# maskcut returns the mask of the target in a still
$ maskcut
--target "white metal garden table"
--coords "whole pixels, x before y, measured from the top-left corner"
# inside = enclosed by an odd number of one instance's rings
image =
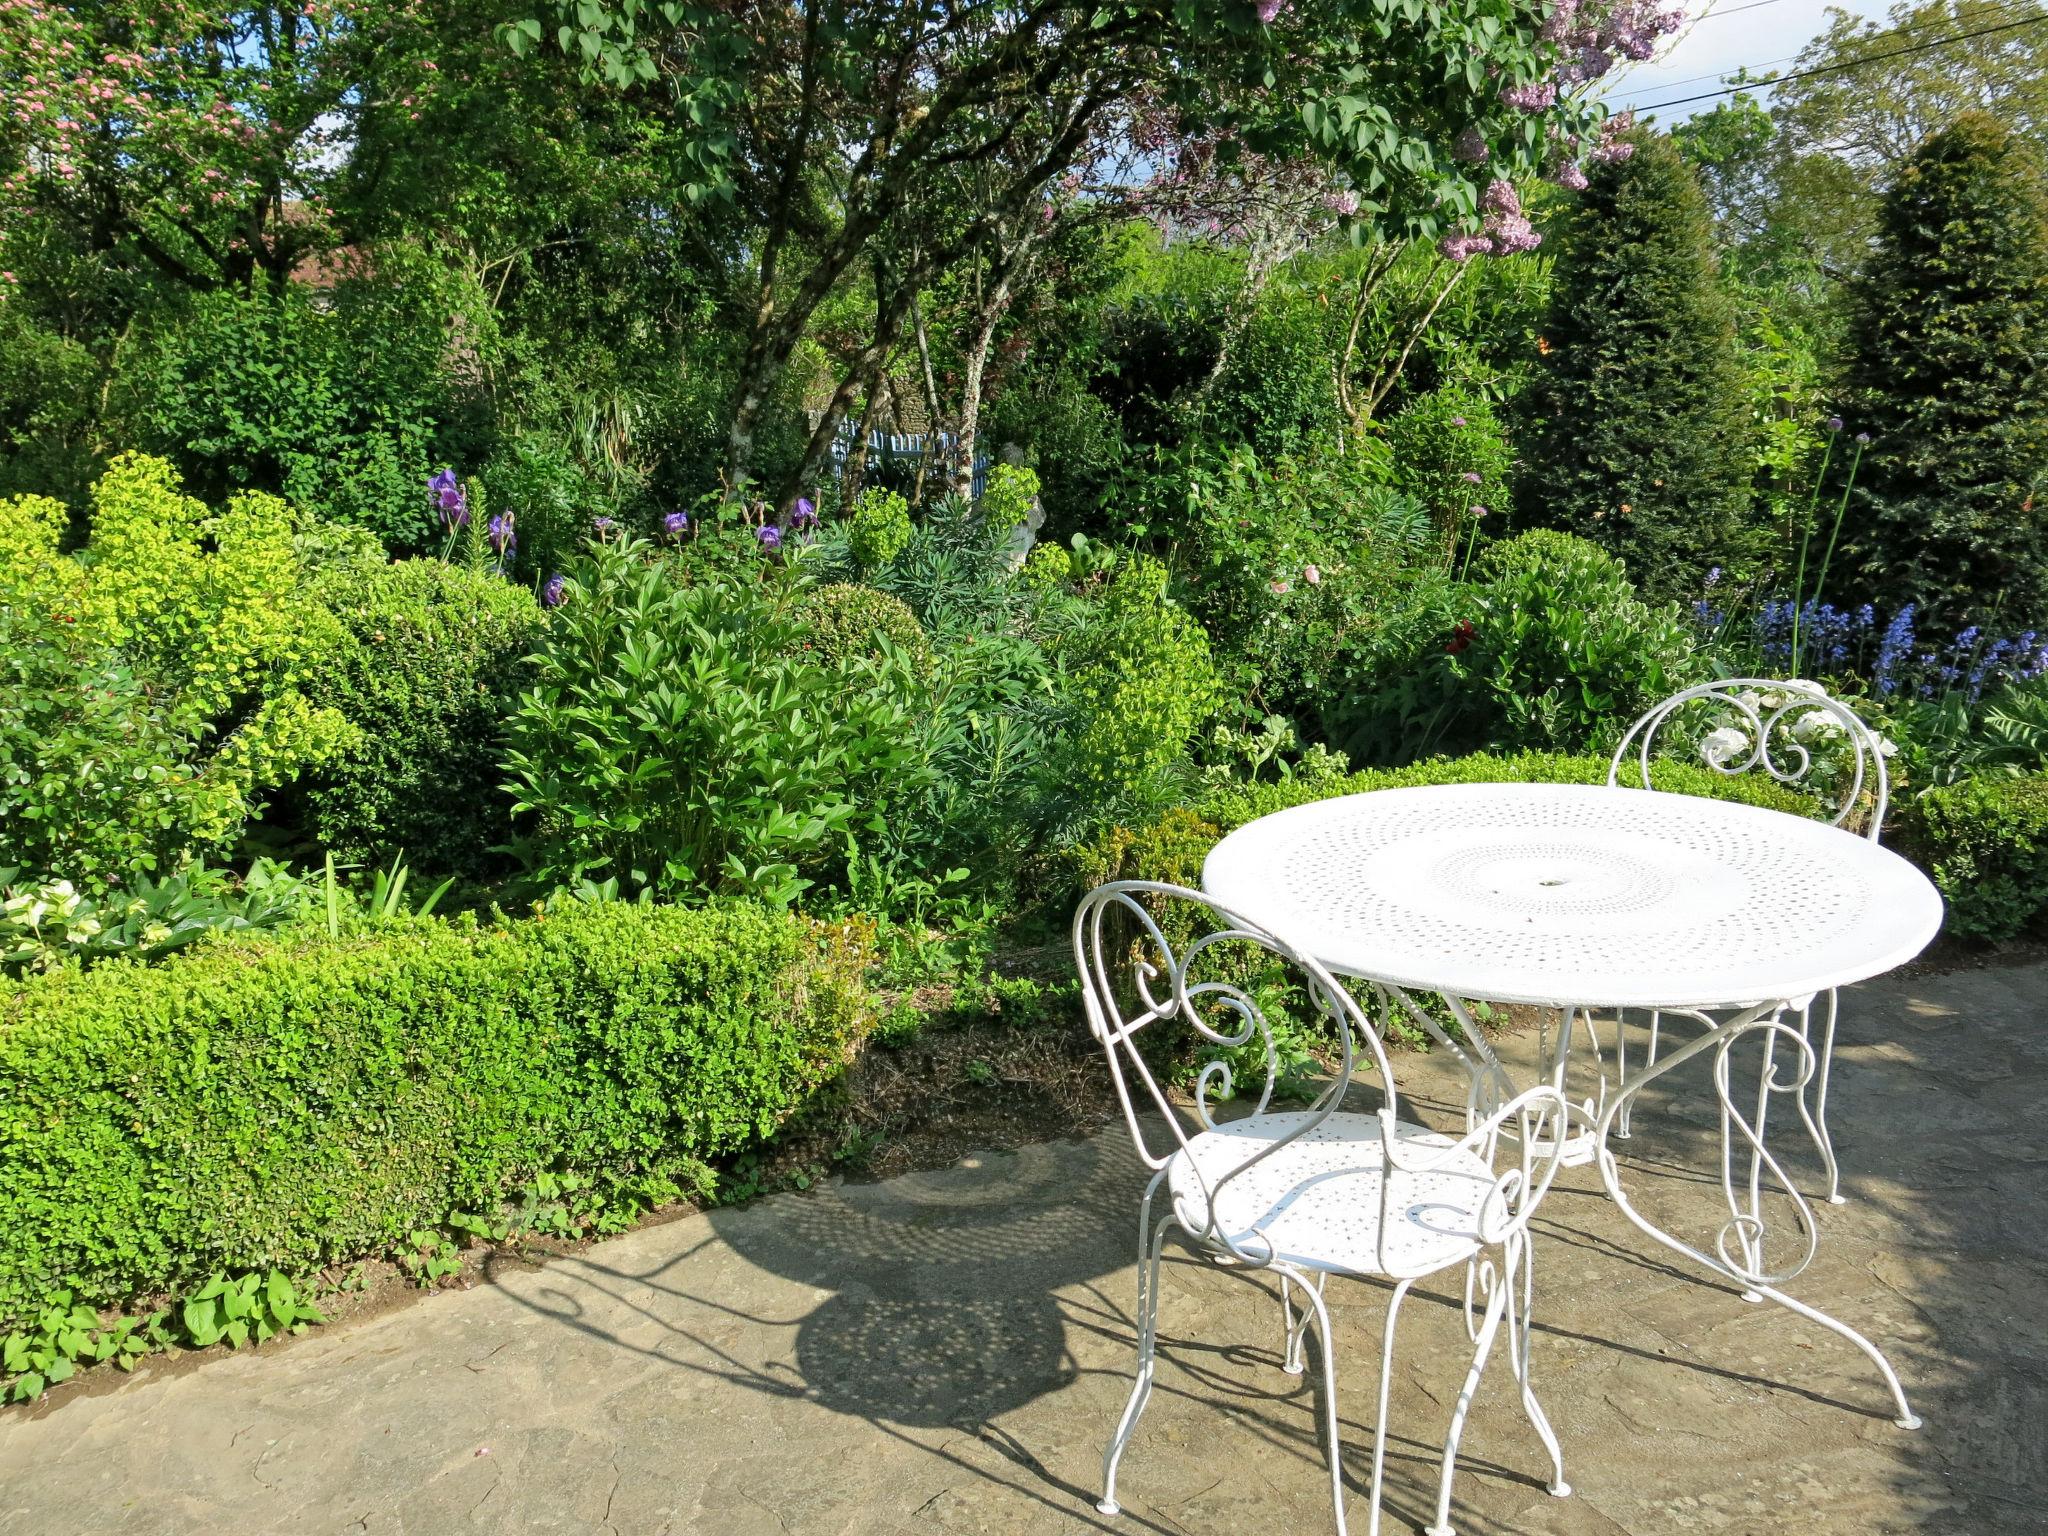
[[[1820,1142],[1806,1098],[1816,1053],[1787,1017],[1816,992],[1876,976],[1913,958],[1935,935],[1943,918],[1940,896],[1915,867],[1880,845],[1823,823],[1729,802],[1602,785],[1472,784],[1387,790],[1317,802],[1258,819],[1226,837],[1208,856],[1202,878],[1209,895],[1341,972],[1376,984],[1467,1068],[1469,1114],[1484,1114],[1516,1090],[1465,1006],[1471,1000],[1559,1009],[1554,1041],[1546,1032],[1541,1069],[1564,1088],[1577,1035],[1598,1068],[1598,1089],[1586,1098],[1596,1127],[1568,1160],[1594,1163],[1622,1213],[1649,1237],[1719,1276],[1828,1328],[1861,1349],[1883,1375],[1904,1428],[1919,1424],[1884,1353],[1854,1329],[1777,1289],[1810,1263],[1818,1241],[1811,1208],[1763,1139],[1771,1099],[1788,1100],[1817,1147]],[[1721,1121],[1721,1186],[1730,1213],[1708,1252],[1653,1224],[1627,1200],[1609,1139],[1625,1135],[1629,1107],[1646,1085],[1709,1051]],[[1629,1077],[1623,1011],[1636,1008],[1698,1025],[1700,1033]],[[1761,1050],[1753,1104],[1732,1085],[1729,1052],[1745,1037]],[[1797,1233],[1789,1258],[1767,1256],[1767,1209],[1789,1203]],[[1440,1006],[1462,1026],[1454,1039],[1434,1016]],[[1612,1076],[1598,1036],[1612,1024]]]

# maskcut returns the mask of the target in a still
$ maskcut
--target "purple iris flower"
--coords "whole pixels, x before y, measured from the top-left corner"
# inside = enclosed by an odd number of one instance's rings
[[[600,515],[593,520],[593,531],[600,537],[606,537],[616,526],[615,520],[607,516]]]
[[[763,526],[757,530],[757,537],[764,551],[771,552],[780,551],[782,544],[782,534],[780,529],[774,526]]]
[[[796,502],[791,517],[791,525],[800,530],[808,529],[815,526],[818,520],[814,505],[809,498],[800,497]]]
[[[687,512],[676,510],[666,514],[663,519],[663,530],[672,538],[680,539],[689,528],[690,520]]]
[[[457,489],[457,479],[451,467],[445,467],[428,479],[428,490],[438,495]]]
[[[566,598],[566,577],[560,573],[552,574],[541,589],[540,596],[544,606],[552,608],[560,605]]]
[[[516,548],[516,536],[513,513],[505,512],[492,517],[487,524],[487,537],[491,547],[502,557],[508,557]]]

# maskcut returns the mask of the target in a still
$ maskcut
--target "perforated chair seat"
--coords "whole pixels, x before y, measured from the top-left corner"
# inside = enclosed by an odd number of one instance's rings
[[[1380,1247],[1383,1159],[1380,1124],[1374,1116],[1338,1112],[1223,1186],[1217,1198],[1217,1227],[1247,1252],[1261,1253],[1270,1241],[1279,1259],[1308,1269],[1354,1276],[1426,1274],[1462,1262],[1482,1246],[1478,1233],[1480,1209],[1499,1177],[1476,1154],[1464,1150],[1424,1173],[1394,1169],[1384,1267]],[[1267,1113],[1246,1117],[1197,1135],[1168,1163],[1168,1181],[1178,1221],[1198,1241],[1206,1230],[1210,1189],[1256,1151],[1257,1144],[1278,1139],[1307,1117],[1296,1113]],[[1398,1128],[1401,1147],[1435,1150],[1453,1146],[1454,1139],[1402,1121]]]

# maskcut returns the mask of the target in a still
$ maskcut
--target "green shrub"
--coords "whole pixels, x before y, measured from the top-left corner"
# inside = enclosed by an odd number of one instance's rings
[[[1923,855],[1948,902],[1950,930],[1969,936],[1996,942],[2010,939],[2048,912],[2048,776],[2023,777],[1985,776],[1928,792],[1916,804],[1923,831]]]
[[[854,825],[881,821],[912,766],[914,680],[905,663],[846,658],[829,666],[803,656],[798,587],[781,567],[739,579],[708,572],[694,585],[643,541],[604,540],[573,569],[537,660],[536,681],[510,719],[505,767],[516,813],[533,818],[525,849],[534,879],[550,887],[616,880],[621,889],[684,900],[740,891],[785,904],[811,883],[798,869],[830,861]]]
[[[243,488],[272,491],[325,516],[371,528],[396,548],[419,548],[433,542],[438,531],[422,485],[439,462],[467,458],[457,437],[466,389],[454,374],[450,307],[468,305],[460,319],[469,348],[491,335],[492,317],[474,296],[431,264],[393,247],[379,252],[377,276],[348,278],[321,295],[300,284],[225,286],[200,295],[182,308],[154,309],[121,359],[110,393],[113,430],[175,461],[209,499]]]
[[[1008,533],[1024,525],[1040,492],[1039,478],[1034,470],[1005,463],[990,468],[983,495],[977,505],[978,513],[991,529]]]
[[[1150,879],[1199,886],[1203,860],[1221,837],[1255,819],[1293,806],[1349,794],[1428,785],[1501,782],[1605,785],[1608,779],[1609,758],[1532,752],[1509,755],[1480,753],[1458,758],[1441,758],[1397,768],[1364,770],[1336,780],[1293,780],[1233,785],[1214,791],[1195,806],[1173,808],[1149,823],[1106,828],[1072,854],[1071,867],[1081,889],[1115,879]],[[1702,766],[1658,759],[1652,766],[1652,784],[1658,790],[1734,801],[1803,816],[1818,815],[1818,803],[1759,774],[1727,777]]]
[[[1088,814],[1132,800],[1154,799],[1167,792],[1170,772],[1184,760],[1190,737],[1217,702],[1217,681],[1201,624],[1165,595],[1166,573],[1159,563],[1138,555],[1121,563],[1101,599],[1059,646],[1067,719],[1049,763],[1060,789]]]
[[[762,1138],[833,1074],[871,1022],[862,933],[744,907],[697,911],[610,903],[494,926],[416,918],[385,923],[339,941],[303,933],[204,944],[154,968],[124,963],[30,979],[0,1009],[0,1330],[58,1289],[98,1306],[183,1290],[213,1274],[276,1269],[291,1275],[378,1252],[414,1228],[439,1225],[454,1209],[482,1210],[551,1169],[617,1179],[671,1172]]]
[[[1574,536],[1538,531],[1487,548],[1478,563],[1489,580],[1477,589],[1469,618],[1469,645],[1444,653],[1452,676],[1480,684],[1487,745],[1575,750],[1618,737],[1629,721],[1691,679],[1692,634],[1675,606],[1639,601],[1619,560]]]
[[[1532,429],[1519,437],[1523,468],[1517,488],[1517,514],[1525,523],[1567,529],[1622,555],[1638,585],[1659,597],[1693,592],[1707,567],[1730,563],[1757,542],[1746,522],[1750,474],[1749,427],[1731,303],[1719,275],[1709,212],[1692,170],[1665,135],[1637,132],[1629,158],[1590,168],[1591,184],[1574,205],[1556,265],[1542,361],[1523,401]]]
[[[932,660],[924,629],[906,603],[897,597],[854,583],[825,583],[809,590],[802,599],[803,648],[813,659],[832,665],[853,658],[881,659],[880,640],[901,651],[919,675],[929,674]]]
[[[0,502],[0,698],[0,863],[98,891],[141,873],[161,871],[232,843],[266,791],[342,751],[355,737],[345,718],[309,702],[293,682],[321,612],[300,598],[293,509],[265,494],[244,494],[218,514],[183,494],[168,464],[139,455],[116,458],[93,489],[92,540],[77,558],[59,553],[63,509],[43,497]]]
[[[2048,177],[2037,146],[1989,113],[1967,112],[1922,144],[1900,170],[1881,207],[1876,248],[1853,294],[1846,416],[1874,438],[1859,467],[1843,537],[1858,595],[1892,607],[1909,600],[1920,604],[1924,627],[1950,635],[1999,605],[2014,627],[2048,615],[2048,519],[2041,511],[2048,450]]]
[[[1392,455],[1393,485],[1425,505],[1450,552],[1462,548],[1475,520],[1472,507],[1484,507],[1489,515],[1505,513],[1508,503],[1507,477],[1513,457],[1488,399],[1475,391],[1447,386],[1417,398],[1386,423],[1385,436]]]
[[[1069,551],[1054,543],[1040,542],[1033,545],[1018,573],[1017,580],[1028,589],[1049,592],[1064,586],[1074,578],[1074,561]]]
[[[489,868],[492,849],[512,836],[510,805],[497,770],[505,721],[532,675],[527,659],[545,633],[544,613],[530,591],[485,572],[424,558],[370,568],[341,568],[320,579],[313,591],[337,620],[335,637],[308,668],[302,690],[315,704],[333,708],[359,729],[359,746],[311,775],[304,789],[304,831],[344,861],[378,861],[402,848],[416,869],[477,874]]]
[[[35,323],[23,302],[12,301],[0,306],[0,497],[38,491],[81,500],[97,456],[94,445],[95,407],[103,368],[90,348],[74,337]]]
[[[873,571],[892,563],[911,541],[913,530],[907,501],[897,492],[871,486],[859,495],[849,512],[849,550],[856,564],[862,571]]]

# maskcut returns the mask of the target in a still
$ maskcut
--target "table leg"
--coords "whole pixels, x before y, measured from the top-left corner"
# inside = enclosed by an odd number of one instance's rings
[[[1804,1090],[1816,1067],[1814,1052],[1798,1028],[1782,1020],[1787,1003],[1773,1002],[1744,1009],[1722,1020],[1702,1011],[1664,1010],[1703,1024],[1704,1033],[1667,1053],[1620,1089],[1604,1108],[1595,1132],[1595,1160],[1608,1194],[1630,1224],[1666,1248],[1740,1287],[1754,1299],[1771,1301],[1834,1332],[1860,1349],[1878,1370],[1898,1409],[1894,1420],[1903,1428],[1919,1427],[1894,1368],[1876,1345],[1850,1326],[1777,1289],[1805,1269],[1818,1249],[1818,1232],[1810,1207],[1763,1141],[1763,1123],[1771,1092],[1792,1092],[1807,1134],[1819,1145],[1821,1136],[1805,1103]],[[1714,1051],[1713,1069],[1722,1122],[1722,1183],[1731,1219],[1720,1227],[1712,1255],[1657,1227],[1633,1207],[1621,1185],[1619,1163],[1608,1143],[1617,1121],[1644,1086],[1693,1057]],[[1805,1244],[1794,1262],[1774,1272],[1766,1269],[1765,1173],[1789,1198]],[[1739,1038],[1761,1032],[1766,1053],[1755,1120],[1746,1120],[1735,1104],[1729,1054]],[[1738,1194],[1732,1157],[1736,1138],[1749,1146],[1751,1164],[1744,1194]],[[1774,1055],[1781,1042],[1795,1049],[1799,1066],[1796,1074],[1780,1082]]]

